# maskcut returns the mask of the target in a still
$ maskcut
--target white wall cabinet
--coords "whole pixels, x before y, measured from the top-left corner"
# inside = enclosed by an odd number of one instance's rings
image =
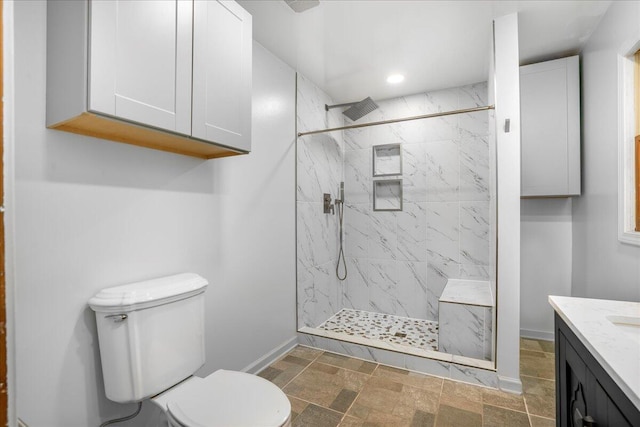
[[[521,127],[521,162],[522,172],[521,197],[559,197],[580,195],[581,190],[580,175],[580,107],[579,56],[573,56],[556,60],[533,64],[520,67]]]
[[[200,0],[194,2],[193,47],[193,110],[192,133],[194,137],[210,141],[225,141],[229,145],[246,151],[250,151],[251,113],[251,88],[252,48],[251,15],[235,2]]]
[[[95,1],[90,3],[89,76],[89,110],[187,135],[191,135],[191,111],[192,3],[187,1],[143,1],[113,0],[109,1]]]
[[[158,149],[206,158],[246,153],[251,149],[251,110],[252,24],[251,15],[233,1],[198,0],[126,0],[48,2],[47,127]]]

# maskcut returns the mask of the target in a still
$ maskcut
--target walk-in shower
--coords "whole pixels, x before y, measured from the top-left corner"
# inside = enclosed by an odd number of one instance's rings
[[[297,205],[297,250],[298,330],[313,339],[327,339],[344,347],[348,343],[476,367],[491,369],[494,365],[495,306],[496,194],[495,142],[487,82],[380,101],[367,114],[366,124],[347,120],[331,107],[332,101],[301,74],[298,79]],[[323,214],[322,193],[330,192],[340,215]]]

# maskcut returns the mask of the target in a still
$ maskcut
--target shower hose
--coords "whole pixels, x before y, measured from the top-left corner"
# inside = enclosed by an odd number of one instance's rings
[[[344,254],[343,245],[343,223],[344,203],[342,202],[337,205],[339,220],[339,249],[338,258],[336,266],[336,274],[337,278],[341,281],[345,280],[347,276],[347,268]],[[342,262],[344,269],[344,276],[340,276],[340,265]]]

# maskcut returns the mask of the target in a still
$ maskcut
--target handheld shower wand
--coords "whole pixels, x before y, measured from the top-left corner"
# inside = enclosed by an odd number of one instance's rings
[[[340,183],[339,192],[339,198],[334,200],[335,205],[342,204],[344,203],[344,182],[342,182]]]

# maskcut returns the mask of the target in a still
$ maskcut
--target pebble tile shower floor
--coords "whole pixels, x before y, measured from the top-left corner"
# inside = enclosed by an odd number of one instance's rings
[[[521,339],[520,346],[523,395],[515,395],[496,390],[417,373],[307,347],[298,346],[258,374],[280,387],[290,400],[292,408],[292,427],[363,427],[367,426],[414,427],[555,427],[555,364],[553,342]]]
[[[428,350],[438,351],[438,322],[403,317],[359,310],[343,309],[323,323],[317,328],[334,332],[397,344],[405,345]]]

